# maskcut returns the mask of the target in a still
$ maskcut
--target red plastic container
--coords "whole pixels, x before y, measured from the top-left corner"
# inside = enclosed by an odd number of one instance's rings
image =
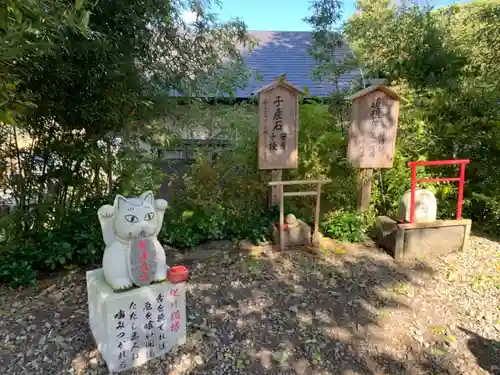
[[[181,265],[177,266],[169,267],[167,273],[167,279],[173,284],[187,281],[189,276],[189,272],[187,268]]]

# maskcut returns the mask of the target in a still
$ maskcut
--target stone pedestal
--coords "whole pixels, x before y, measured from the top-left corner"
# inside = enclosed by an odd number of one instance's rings
[[[107,364],[110,372],[118,372],[144,364],[149,360],[169,352],[174,345],[183,345],[186,340],[186,308],[185,283],[174,284],[166,282],[145,286],[128,291],[119,293],[114,292],[104,278],[103,268],[86,272],[87,283],[89,319],[91,330],[100,352]]]
[[[471,226],[471,220],[467,219],[457,220],[439,220],[428,222],[420,222],[399,224],[395,221],[385,216],[379,216],[377,219],[376,232],[377,241],[378,245],[384,248],[398,260],[407,259],[424,259],[429,260],[459,250],[463,251],[467,249],[469,241]]]

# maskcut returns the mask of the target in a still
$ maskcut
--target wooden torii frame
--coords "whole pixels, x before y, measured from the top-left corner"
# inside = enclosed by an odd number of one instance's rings
[[[279,230],[280,246],[280,250],[284,251],[284,197],[297,196],[316,196],[316,201],[315,214],[313,238],[316,233],[319,233],[319,220],[321,197],[321,186],[332,181],[331,179],[323,179],[321,180],[303,180],[281,181],[275,181],[269,182],[269,186],[273,187],[274,186],[278,187],[280,218]],[[290,192],[284,192],[284,185],[304,185],[306,184],[310,184],[308,185],[317,184],[316,191]]]

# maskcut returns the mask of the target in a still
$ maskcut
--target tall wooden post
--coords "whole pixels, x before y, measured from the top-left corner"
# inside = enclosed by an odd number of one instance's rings
[[[319,183],[317,184],[316,195],[316,202],[315,211],[314,230],[314,234],[319,232],[319,223],[320,215],[321,195],[321,184]]]
[[[351,165],[358,169],[359,182],[357,196],[357,212],[363,212],[369,209],[372,188],[373,168],[392,168],[394,159],[399,111],[399,102],[407,103],[407,101],[390,88],[383,85],[373,85],[345,98],[353,101],[351,112],[351,122],[349,130],[348,155],[348,160]]]
[[[364,212],[368,210],[370,206],[371,195],[372,185],[373,169],[369,168],[360,169],[358,175],[358,180],[357,203],[356,207],[358,212]]]
[[[278,187],[279,193],[279,222],[280,220],[279,227],[280,249],[282,252],[284,249],[284,187],[281,183]]]
[[[277,206],[280,202],[280,191],[279,186],[271,186],[270,195],[270,206],[272,207]],[[272,170],[271,173],[271,181],[274,182],[278,182],[282,181],[282,172],[281,168],[276,170]]]

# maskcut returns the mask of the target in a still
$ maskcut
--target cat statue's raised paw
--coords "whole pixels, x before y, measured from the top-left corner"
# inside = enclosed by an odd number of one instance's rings
[[[141,286],[165,280],[167,276],[167,269],[165,253],[163,248],[156,238],[162,226],[164,213],[168,206],[167,200],[161,199],[155,199],[152,191],[147,191],[139,197],[129,198],[117,194],[113,205],[105,205],[99,208],[98,215],[101,226],[106,247],[103,258],[103,267],[105,279],[115,291],[121,291],[129,289],[135,286]]]

